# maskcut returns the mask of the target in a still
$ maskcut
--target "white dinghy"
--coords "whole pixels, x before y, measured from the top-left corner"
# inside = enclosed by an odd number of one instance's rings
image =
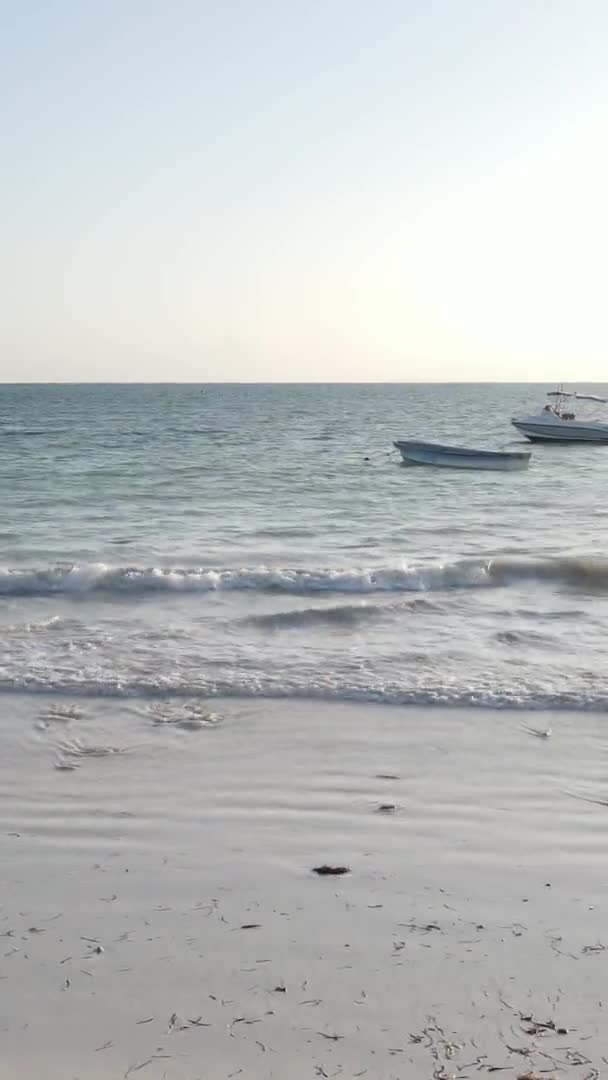
[[[507,452],[482,450],[416,441],[394,441],[394,445],[400,452],[405,465],[427,465],[465,469],[478,469],[507,471],[527,469],[532,453],[523,451]]]

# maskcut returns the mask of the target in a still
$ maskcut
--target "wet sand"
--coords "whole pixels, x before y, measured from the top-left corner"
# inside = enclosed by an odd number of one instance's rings
[[[77,700],[4,695],[0,702],[0,862],[0,1022],[3,1076],[33,1080],[120,1078],[320,1077],[417,1078],[484,1075],[595,1078],[608,1066],[608,928],[607,807],[605,718],[600,715],[399,709],[284,702],[215,702],[211,705]],[[317,877],[311,869],[323,863],[346,865],[352,872],[342,877]]]

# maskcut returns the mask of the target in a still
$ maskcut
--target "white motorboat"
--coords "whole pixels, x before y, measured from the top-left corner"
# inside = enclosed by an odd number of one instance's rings
[[[512,419],[513,426],[532,442],[568,442],[608,444],[608,421],[603,422],[592,417],[577,416],[568,402],[572,401],[608,404],[607,400],[596,396],[567,392],[561,387],[547,395],[553,400],[544,406],[537,414]]]
[[[506,452],[481,450],[415,441],[395,441],[394,445],[400,452],[405,465],[430,465],[462,469],[513,470],[528,468],[531,452]]]

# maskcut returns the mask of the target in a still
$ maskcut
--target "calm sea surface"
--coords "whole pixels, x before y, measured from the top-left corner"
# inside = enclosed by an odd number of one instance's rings
[[[535,447],[529,472],[500,474],[403,467],[391,449],[393,438],[409,437],[499,448],[522,445],[509,417],[542,404],[545,387],[481,385],[257,386],[0,386],[0,688],[27,693],[48,691],[66,695],[159,696],[180,701],[220,696],[307,698],[409,703],[602,709],[608,706],[608,561],[606,554],[608,447]]]

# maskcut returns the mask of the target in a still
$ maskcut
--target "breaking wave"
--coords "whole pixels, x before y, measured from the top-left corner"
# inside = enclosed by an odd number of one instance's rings
[[[314,569],[264,566],[234,569],[199,568],[115,567],[100,563],[59,566],[43,569],[0,569],[0,596],[48,596],[56,594],[74,595],[98,592],[134,595],[155,592],[208,593],[218,591],[262,591],[297,595],[398,593],[502,587],[528,580],[581,588],[586,591],[608,591],[608,560],[596,558],[537,559],[498,558],[464,560],[449,564],[339,569]]]

